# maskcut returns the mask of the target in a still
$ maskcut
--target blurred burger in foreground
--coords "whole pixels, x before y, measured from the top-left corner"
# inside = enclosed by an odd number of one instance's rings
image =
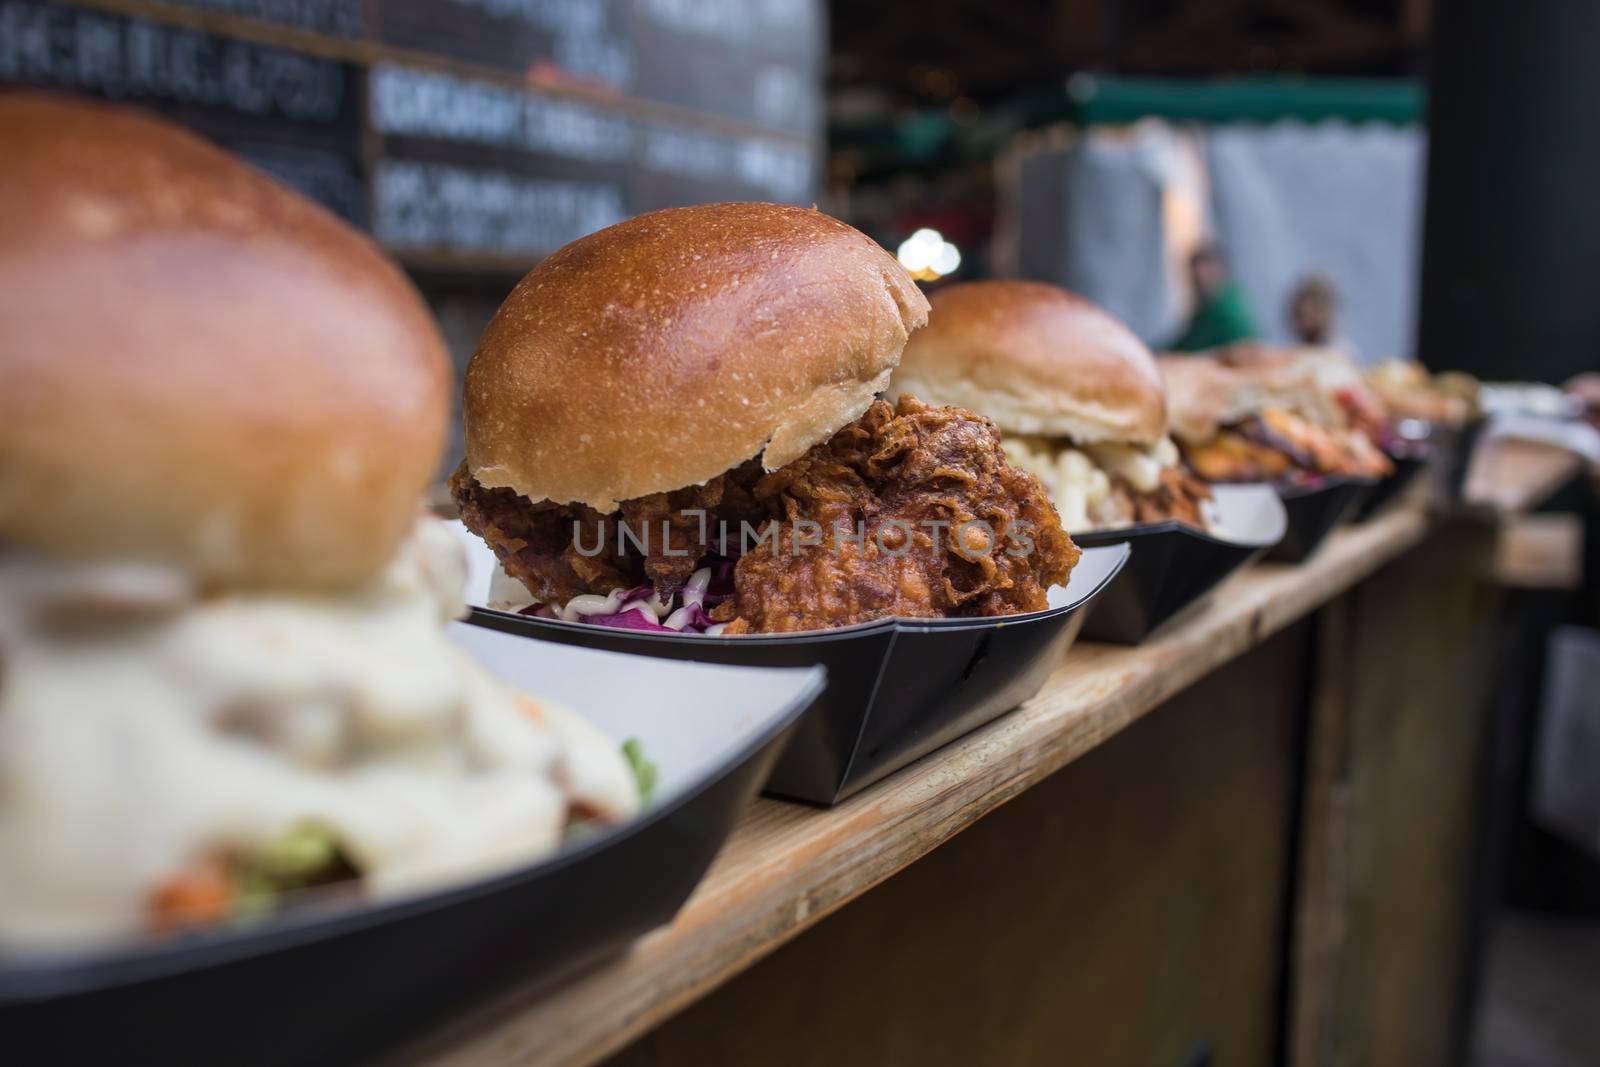
[[[132,111],[32,95],[1,96],[0,261],[0,853],[0,948],[78,942],[223,919],[279,906],[289,891],[335,883],[361,893],[392,894],[511,865],[555,848],[574,819],[619,820],[639,805],[629,766],[609,740],[574,715],[503,688],[445,640],[445,623],[462,612],[463,562],[440,524],[418,520],[418,499],[437,462],[447,411],[448,367],[440,338],[416,292],[367,239],[290,191],[179,129]]]
[[[1338,365],[1289,351],[1250,347],[1222,354],[1164,355],[1157,360],[1167,385],[1171,429],[1189,466],[1202,478],[1212,482],[1271,481],[1286,485],[1308,484],[1330,476],[1381,477],[1393,472],[1393,464],[1375,441],[1385,432],[1383,414],[1363,388],[1356,390]]]
[[[491,545],[506,573],[525,588],[532,612],[631,628],[736,634],[821,629],[886,617],[994,616],[1043,609],[1049,586],[1064,583],[1078,555],[1036,480],[1007,462],[993,424],[965,410],[878,399],[909,335],[926,320],[927,303],[903,268],[863,234],[814,210],[756,203],[729,203],[648,213],[576,241],[542,262],[517,286],[488,327],[468,367],[463,400],[467,456],[451,483],[464,523]]]
[[[1013,462],[1036,475],[1048,489],[1069,532],[1174,520],[1204,529],[1211,490],[1183,468],[1177,449],[1167,435],[1167,404],[1163,382],[1151,352],[1121,322],[1086,300],[1053,285],[1018,281],[977,281],[949,285],[934,293],[929,326],[913,335],[891,383],[891,391],[905,390],[935,402],[964,406],[992,418],[1004,434],[1003,448]]]

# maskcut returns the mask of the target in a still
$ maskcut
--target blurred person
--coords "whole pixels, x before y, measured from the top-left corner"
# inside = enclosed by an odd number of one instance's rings
[[[1328,276],[1320,273],[1314,273],[1305,276],[1292,292],[1288,304],[1288,320],[1292,333],[1301,345],[1337,348],[1353,354],[1353,347],[1339,334],[1337,323],[1338,299],[1335,285]]]
[[[1207,244],[1198,248],[1189,259],[1190,278],[1196,302],[1184,332],[1166,347],[1179,351],[1201,351],[1251,339],[1258,334],[1242,289],[1233,281],[1223,253],[1214,245]]]

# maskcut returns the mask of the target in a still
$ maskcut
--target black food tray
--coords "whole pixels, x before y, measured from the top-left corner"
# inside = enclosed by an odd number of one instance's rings
[[[1024,615],[968,619],[886,619],[828,631],[726,637],[625,630],[473,607],[471,623],[543,641],[673,660],[769,667],[825,666],[829,685],[798,726],[766,785],[767,792],[788,799],[830,806],[1033,697],[1079,630],[1088,604],[1112,581],[1128,557],[1128,547],[1086,549],[1067,586],[1051,589],[1051,608]],[[487,590],[493,555],[462,530],[475,561],[471,590]]]
[[[1333,529],[1356,514],[1362,503],[1377,483],[1371,478],[1330,477],[1310,486],[1287,486],[1279,490],[1287,515],[1287,529],[1285,535],[1268,554],[1268,559],[1276,562],[1299,563],[1309,558]]]
[[[1122,644],[1137,644],[1156,631],[1180,620],[1228,576],[1264,555],[1286,532],[1286,513],[1277,491],[1269,484],[1216,485],[1211,534],[1174,521],[1074,534],[1075,541],[1084,547],[1128,543],[1133,550],[1130,560],[1105,593],[1097,599],[1081,630],[1084,639]]]
[[[1363,521],[1373,516],[1386,505],[1399,497],[1402,492],[1416,480],[1417,476],[1433,462],[1429,450],[1412,448],[1402,452],[1391,451],[1390,456],[1394,466],[1394,472],[1377,482],[1360,505],[1355,516],[1356,521]]]
[[[672,918],[699,880],[775,762],[794,724],[824,685],[822,672],[737,671],[687,664],[640,665],[611,655],[541,646],[458,624],[459,642],[513,668],[499,674],[588,714],[582,692],[593,693],[599,726],[641,738],[646,754],[661,766],[660,798],[631,821],[518,870],[451,889],[389,903],[312,907],[249,927],[235,926],[170,942],[142,943],[95,955],[0,960],[0,1061],[19,1064],[340,1065],[366,1061],[511,981],[548,984],[625,947],[634,938]],[[653,713],[675,701],[707,709],[688,729]]]

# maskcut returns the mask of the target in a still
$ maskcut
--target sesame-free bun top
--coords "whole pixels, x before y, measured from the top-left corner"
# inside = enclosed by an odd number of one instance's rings
[[[891,383],[891,392],[910,392],[929,402],[966,407],[993,420],[1005,432],[1065,437],[1083,445],[1102,442],[1151,445],[1166,432],[1166,403],[1162,380],[1149,349],[1121,322],[1092,303],[1057,286],[1035,282],[995,280],[951,284],[934,292],[928,326],[912,337]]]
[[[333,586],[362,581],[386,564],[411,526],[422,493],[438,462],[448,410],[448,359],[436,327],[416,291],[374,244],[332,215],[224,152],[172,125],[134,110],[35,93],[0,94],[0,216],[0,319],[5,337],[0,369],[0,541],[65,556],[104,560],[147,560],[176,566],[202,583],[223,586]]]
[[[910,277],[886,251],[854,229],[813,209],[758,203],[726,203],[650,212],[591,234],[553,253],[522,280],[495,315],[468,366],[463,401],[468,466],[481,485],[511,488],[534,501],[581,502],[608,513],[621,501],[702,483],[758,455],[768,470],[783,466],[861,415],[885,384],[909,334],[926,320],[927,303]]]

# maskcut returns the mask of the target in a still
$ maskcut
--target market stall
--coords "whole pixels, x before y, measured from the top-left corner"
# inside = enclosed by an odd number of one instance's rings
[[[998,119],[964,96],[933,110],[973,150],[1036,104],[1071,104],[1077,122],[1020,134],[999,164],[1009,235],[977,257],[969,230],[917,228],[900,244],[815,205],[824,13],[812,0],[699,6],[675,2],[5,0],[1,13],[0,125],[0,670],[0,1026],[7,1062],[518,1067],[719,1063],[1325,1065],[1462,1063],[1512,815],[1528,811],[1584,849],[1600,814],[1584,775],[1593,633],[1563,634],[1545,724],[1529,711],[1557,596],[1592,588],[1600,406],[1595,384],[1500,383],[1376,355],[1410,348],[1422,134],[1415,83],[1170,85],[1080,77],[1016,97]],[[1356,347],[1333,329],[1331,282],[1298,284],[1288,326],[1221,337],[1242,297],[1277,302],[1314,255],[1340,259]],[[1207,303],[1168,347],[1185,271]],[[1206,235],[1220,232],[1236,254],[1237,285]],[[865,122],[846,152],[886,151]]]

